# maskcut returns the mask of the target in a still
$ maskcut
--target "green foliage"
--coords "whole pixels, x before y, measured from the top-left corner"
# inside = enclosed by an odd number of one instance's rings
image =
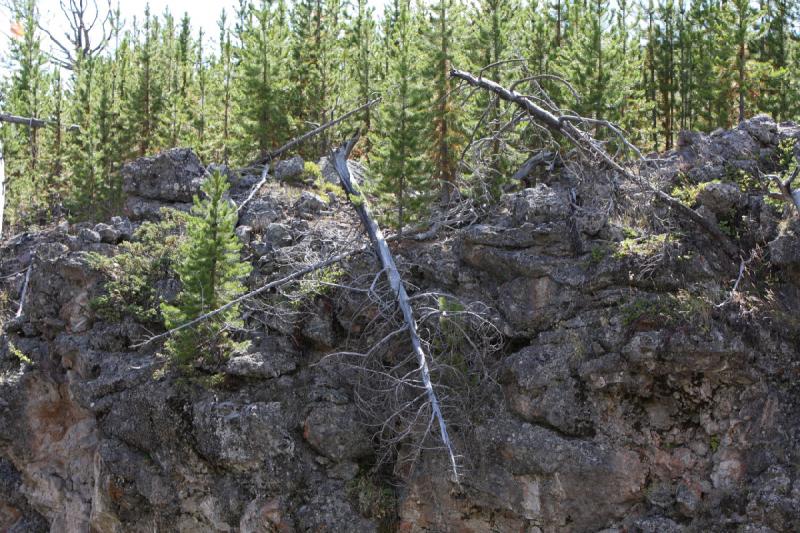
[[[632,238],[627,238],[620,242],[612,256],[617,259],[622,259],[633,256],[642,258],[651,256],[662,251],[667,243],[668,234],[659,234],[642,237]]]
[[[370,188],[377,198],[382,220],[399,231],[405,225],[422,217],[426,206],[430,201],[430,192],[426,192],[427,177],[424,172],[423,155],[424,106],[426,101],[420,77],[418,61],[420,54],[419,24],[412,17],[410,0],[403,0],[395,4],[391,12],[393,38],[386,51],[386,75],[383,104],[376,119],[378,134],[374,149]]]
[[[589,256],[586,262],[587,266],[595,266],[599,264],[609,255],[609,251],[607,247],[598,245],[593,247],[590,251]]]
[[[10,341],[8,344],[9,353],[16,358],[22,363],[31,366],[35,366],[35,363],[27,356],[12,343]]]
[[[290,299],[290,304],[293,308],[297,309],[317,295],[328,295],[333,291],[334,285],[339,284],[345,275],[345,271],[339,265],[333,265],[319,269],[316,271],[313,277],[305,277],[299,281],[297,294]]]
[[[365,198],[363,194],[348,194],[348,198],[352,205],[356,207],[360,207],[364,205],[365,203]]]
[[[324,181],[324,177],[320,168],[316,163],[307,160],[304,164],[304,181],[311,181],[317,183]]]
[[[675,198],[688,207],[692,208],[696,207],[698,195],[702,188],[702,184],[687,184],[675,187],[670,194]]]
[[[249,274],[251,266],[240,259],[241,244],[234,231],[238,216],[235,209],[225,196],[229,188],[226,178],[220,172],[214,172],[200,187],[206,198],[202,200],[195,196],[192,216],[187,219],[187,239],[180,248],[179,257],[175,269],[180,278],[182,289],[175,305],[163,303],[161,307],[167,327],[171,329],[183,324],[234,299],[245,290],[241,279]],[[168,353],[179,363],[185,363],[201,354],[208,361],[222,361],[230,352],[240,349],[230,338],[230,329],[239,325],[238,307],[234,306],[226,311],[206,320],[194,327],[181,330],[174,335],[167,344]]]
[[[119,247],[120,252],[111,258],[95,253],[90,253],[88,257],[92,266],[108,275],[110,279],[105,284],[103,293],[92,300],[91,305],[99,316],[109,321],[118,321],[126,317],[130,317],[139,322],[147,324],[160,324],[163,320],[157,288],[158,283],[175,277],[174,271],[178,258],[178,252],[184,239],[183,233],[187,220],[187,215],[181,212],[162,208],[162,220],[158,222],[145,222],[137,230],[132,241],[122,243]]]
[[[712,318],[713,304],[704,294],[697,294],[687,289],[680,289],[674,293],[670,293],[648,297],[637,298],[623,306],[621,310],[622,323],[626,328],[642,321],[669,327],[690,326],[706,333],[710,328]]]

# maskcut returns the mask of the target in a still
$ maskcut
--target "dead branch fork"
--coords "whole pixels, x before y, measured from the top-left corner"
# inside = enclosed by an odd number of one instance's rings
[[[703,217],[690,208],[668,194],[655,187],[646,180],[620,165],[591,134],[576,127],[574,123],[578,121],[609,125],[604,121],[597,121],[571,115],[556,115],[536,104],[532,99],[513,90],[506,88],[491,80],[481,77],[477,77],[470,73],[456,69],[451,69],[450,76],[464,81],[471,86],[482,88],[495,94],[501,99],[515,104],[520,107],[533,119],[541,123],[550,130],[565,137],[581,149],[597,157],[617,173],[637,183],[670,208],[697,224],[722,247],[726,254],[733,258],[738,257],[739,250],[716,224]],[[638,150],[628,142],[617,128],[610,128],[624,144],[638,154]]]

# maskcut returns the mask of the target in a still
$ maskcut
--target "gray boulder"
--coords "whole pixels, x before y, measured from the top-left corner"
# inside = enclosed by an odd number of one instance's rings
[[[323,404],[314,408],[305,420],[303,436],[310,445],[321,454],[337,462],[356,459],[363,457],[371,453],[370,436],[365,426],[359,423],[357,409],[352,405]]]
[[[197,194],[204,178],[205,169],[197,155],[189,148],[174,148],[160,153],[155,156],[139,158],[125,165],[121,170],[124,193],[142,198],[164,202],[191,202],[194,195]]]
[[[280,161],[276,164],[272,173],[277,179],[282,181],[293,180],[301,177],[304,172],[304,160],[299,156],[295,156],[289,159]]]
[[[294,454],[295,444],[286,426],[286,417],[279,402],[242,404],[231,402],[218,403],[212,399],[193,404],[193,425],[199,451],[204,457],[238,471],[252,471],[263,467],[265,461],[288,461]]]

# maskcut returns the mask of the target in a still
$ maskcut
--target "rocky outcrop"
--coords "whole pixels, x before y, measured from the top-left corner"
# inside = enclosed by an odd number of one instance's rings
[[[207,171],[195,153],[187,148],[174,148],[161,153],[153,157],[144,157],[127,164],[120,171],[124,191],[127,196],[125,207],[126,214],[132,219],[138,220],[158,218],[158,210],[165,204],[185,209],[191,204],[194,195],[198,193]]]
[[[452,387],[448,399],[480,398],[476,404],[449,404],[446,410],[462,470],[458,485],[449,478],[446,456],[428,449],[412,462],[413,451],[400,444],[387,465],[375,423],[364,416],[350,368],[324,355],[343,349],[377,316],[360,293],[330,287],[278,308],[280,295],[243,310],[250,347],[221,365],[186,375],[167,365],[156,347],[130,348],[147,331],[130,317],[111,324],[96,314],[92,301],[103,289],[104,276],[93,269],[88,250],[111,256],[133,232],[127,219],[94,225],[63,225],[45,233],[18,236],[0,247],[0,290],[14,300],[31,264],[30,289],[20,319],[5,319],[0,360],[0,529],[11,531],[448,531],[617,532],[764,531],[787,532],[800,530],[800,456],[795,443],[800,426],[798,316],[800,232],[795,221],[727,181],[705,188],[699,203],[730,222],[744,257],[759,246],[736,296],[729,295],[740,267],[686,221],[671,220],[676,237],[639,236],[602,208],[613,187],[601,173],[580,178],[567,168],[536,186],[505,196],[495,211],[470,226],[429,241],[404,241],[395,246],[399,265],[417,291],[432,290],[483,303],[487,318],[505,337],[499,350],[488,355],[480,395],[463,395]],[[331,252],[331,243],[353,237],[349,212],[306,191],[284,191],[277,185],[262,192],[241,215],[241,235],[254,266],[253,284],[290,270],[296,258]],[[729,132],[686,137],[674,157],[697,179],[718,179],[713,166],[734,155],[741,165],[766,165],[778,139],[794,129],[758,117]],[[193,182],[194,157],[170,154],[131,164],[145,175],[166,164],[163,175],[190,188],[161,193],[156,173],[150,185],[129,185],[132,194],[161,204],[184,203]],[[344,265],[352,278],[373,279],[376,264],[366,254]]]

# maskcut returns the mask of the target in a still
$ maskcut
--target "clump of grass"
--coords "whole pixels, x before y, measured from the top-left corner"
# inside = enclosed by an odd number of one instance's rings
[[[649,257],[658,253],[664,249],[668,238],[668,234],[665,233],[634,238],[627,238],[617,244],[616,249],[612,256],[617,259],[623,259],[629,257],[638,257],[640,258]]]

